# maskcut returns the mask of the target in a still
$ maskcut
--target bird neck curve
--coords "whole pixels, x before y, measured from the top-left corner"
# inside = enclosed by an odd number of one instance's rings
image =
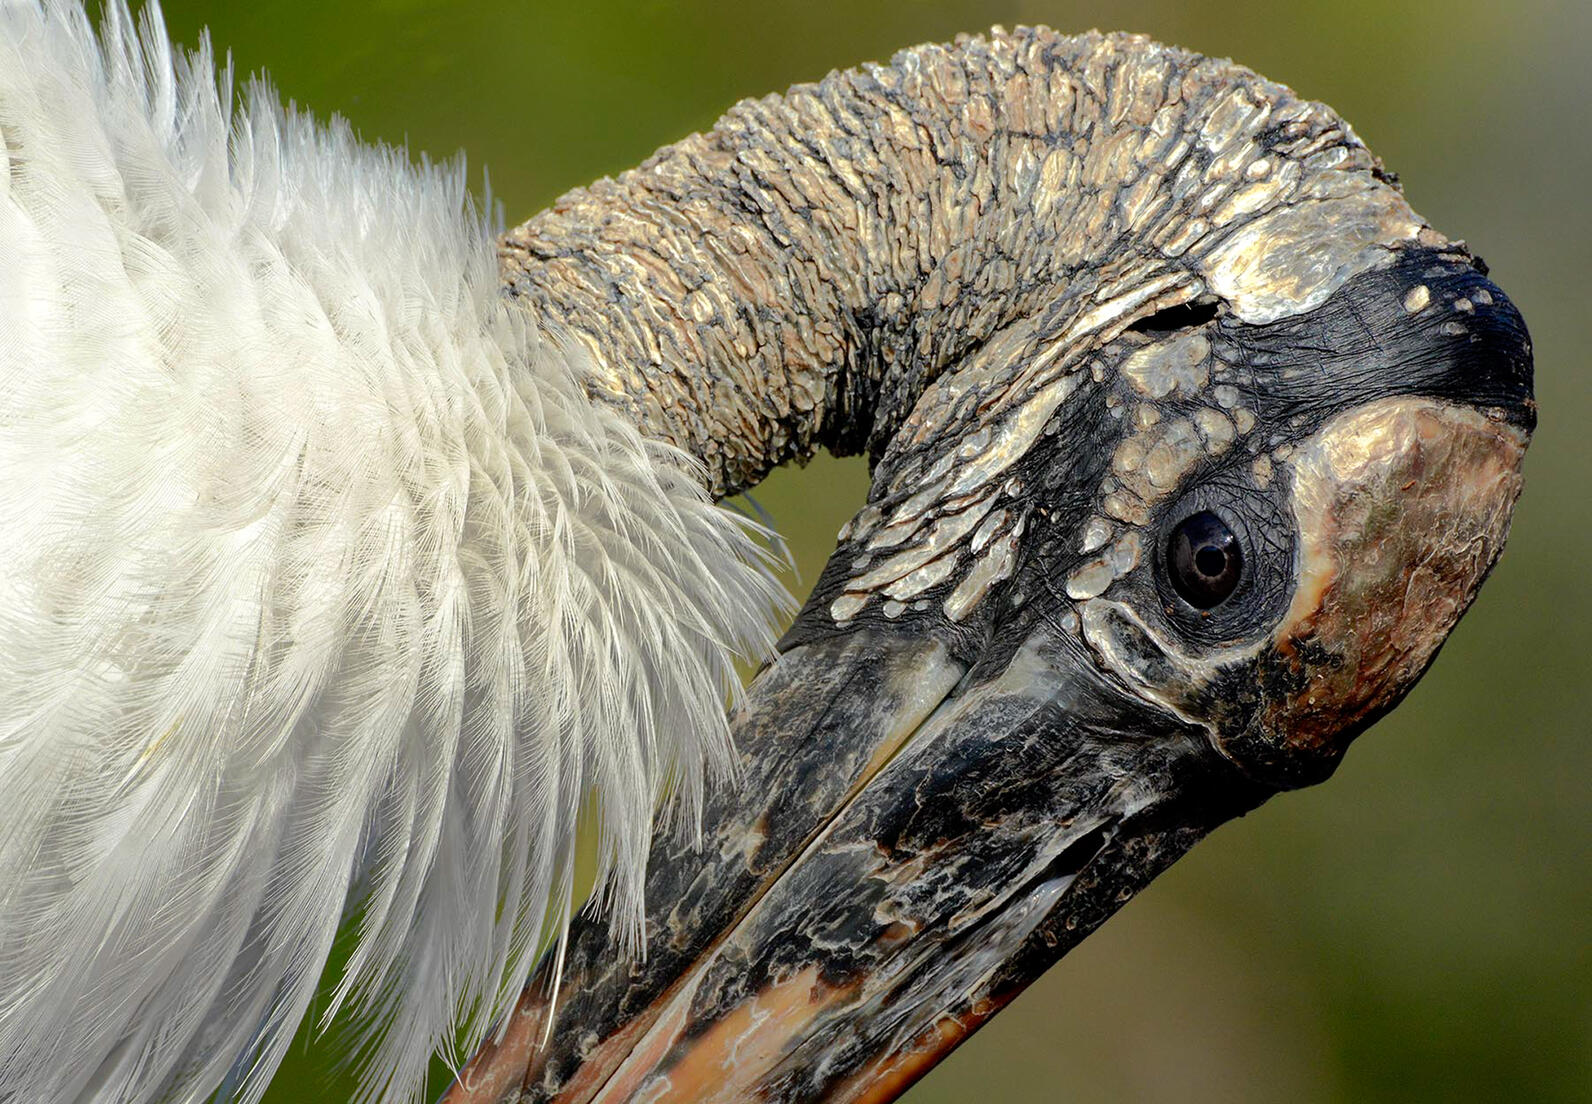
[[[1240,67],[1127,35],[1062,36],[1041,28],[993,33],[900,52],[887,64],[833,73],[822,81],[735,106],[712,129],[664,148],[635,170],[571,192],[500,241],[500,262],[507,295],[530,305],[544,330],[583,345],[594,365],[586,389],[595,399],[619,406],[650,435],[676,444],[703,462],[710,492],[721,497],[747,488],[781,462],[809,458],[820,447],[879,458],[927,387],[1015,324],[1030,349],[1097,311],[1097,332],[1212,291],[1259,318],[1270,296],[1296,306],[1367,263],[1379,243],[1413,237],[1422,227],[1341,118]],[[1258,272],[1241,234],[1276,240],[1279,227],[1257,224],[1281,212],[1285,238],[1332,229],[1335,241],[1309,272]]]

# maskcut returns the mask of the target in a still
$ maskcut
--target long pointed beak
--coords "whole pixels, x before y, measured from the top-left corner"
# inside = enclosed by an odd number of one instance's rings
[[[572,938],[554,1021],[546,1024],[548,979],[534,980],[501,1044],[472,1063],[446,1101],[886,1101],[895,1097],[1216,824],[1258,803],[1264,796],[1212,749],[1204,733],[1110,683],[1068,637],[1041,627],[999,673],[974,685],[937,642],[879,628],[795,646],[761,674],[735,724],[744,759],[742,784],[705,818],[713,834],[701,850],[662,840],[651,857],[648,956],[640,962],[616,958],[601,922],[583,922]],[[549,1042],[527,1065],[525,1047],[545,1032]]]

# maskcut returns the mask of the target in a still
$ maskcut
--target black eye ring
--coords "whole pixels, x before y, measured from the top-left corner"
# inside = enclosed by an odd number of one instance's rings
[[[1173,528],[1167,542],[1166,553],[1168,572],[1173,588],[1180,597],[1195,609],[1209,610],[1221,604],[1235,591],[1242,577],[1244,559],[1240,541],[1229,526],[1211,511],[1201,511],[1184,519]]]

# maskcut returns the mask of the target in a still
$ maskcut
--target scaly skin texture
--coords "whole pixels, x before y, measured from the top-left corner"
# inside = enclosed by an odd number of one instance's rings
[[[874,484],[792,629],[732,720],[742,774],[707,803],[702,846],[659,838],[649,865],[647,957],[622,959],[599,921],[577,923],[565,958],[544,963],[498,1047],[477,1057],[448,1101],[890,1100],[1211,829],[1284,788],[1322,780],[1356,734],[1409,690],[1502,548],[1532,419],[1529,343],[1519,316],[1464,249],[1426,227],[1341,118],[1239,67],[1134,38],[1021,30],[924,48],[733,109],[713,130],[664,149],[635,171],[575,192],[508,235],[501,248],[505,286],[590,363],[588,391],[702,460],[713,494],[728,495],[820,447],[871,455]],[[1209,611],[1182,605],[1169,588],[1163,554],[1170,527],[1197,510],[1218,511],[1242,533],[1247,553],[1243,588]]]
[[[1253,322],[1320,297],[1425,228],[1338,115],[1238,66],[1125,35],[1069,37],[1025,29],[904,51],[892,60],[734,106],[713,129],[662,149],[637,169],[572,192],[504,237],[501,252],[506,287],[587,346],[597,362],[592,394],[630,408],[642,427],[703,459],[713,494],[735,494],[787,460],[806,460],[817,448],[882,455],[926,387],[953,365],[977,372],[991,356],[968,358],[998,338],[1000,360],[1055,346],[1067,352],[1032,370],[1052,379],[1138,316],[1215,291]],[[908,427],[911,440],[956,434],[955,413],[940,402]],[[1003,374],[985,384],[1003,404],[1022,402],[1041,380]],[[1306,239],[1311,256],[1267,264]]]

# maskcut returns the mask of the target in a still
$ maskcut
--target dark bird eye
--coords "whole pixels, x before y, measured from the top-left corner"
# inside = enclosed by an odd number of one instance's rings
[[[1243,565],[1242,551],[1237,537],[1225,522],[1211,511],[1201,511],[1185,519],[1174,528],[1168,541],[1167,556],[1170,578],[1175,591],[1193,607],[1204,611],[1217,606],[1232,594],[1240,581]]]

